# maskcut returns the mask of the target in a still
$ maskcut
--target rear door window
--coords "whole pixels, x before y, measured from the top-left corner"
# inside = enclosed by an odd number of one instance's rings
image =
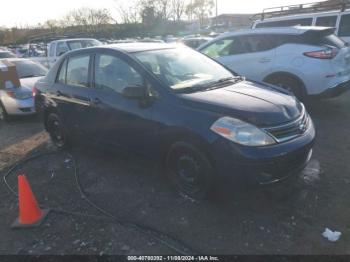
[[[316,26],[333,27],[337,26],[336,25],[337,20],[337,16],[323,16],[321,17],[317,17],[316,24]]]
[[[82,87],[89,87],[89,71],[90,55],[80,55],[82,56],[78,56],[70,57],[68,61],[66,77],[66,81],[67,85],[77,86]]]
[[[339,30],[338,35],[342,37],[346,37],[350,36],[350,14],[345,14],[347,15],[342,15],[341,18],[339,26]]]

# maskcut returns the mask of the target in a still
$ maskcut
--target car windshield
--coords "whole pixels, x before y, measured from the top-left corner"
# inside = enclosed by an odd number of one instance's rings
[[[69,47],[70,50],[73,50],[83,48],[97,46],[101,45],[102,44],[98,41],[93,39],[89,40],[78,40],[68,41],[67,43]]]
[[[232,73],[219,64],[207,57],[189,48],[183,47],[179,47],[177,48],[139,52],[134,54],[139,61],[159,79],[173,90],[181,92],[193,90],[193,86],[203,90],[214,83],[227,79],[231,79],[237,77]]]
[[[17,61],[13,63],[17,66],[16,67],[19,78],[23,78],[36,77],[45,76],[47,72],[47,69],[43,66],[39,64],[35,63],[31,61]]]
[[[0,59],[5,58],[15,58],[16,56],[10,52],[0,52]]]

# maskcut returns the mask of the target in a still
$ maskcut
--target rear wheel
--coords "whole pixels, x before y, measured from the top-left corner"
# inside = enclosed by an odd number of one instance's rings
[[[47,129],[52,141],[56,147],[61,148],[65,148],[69,146],[69,137],[68,133],[65,128],[62,121],[58,115],[54,113],[50,113],[47,118],[46,121]]]
[[[0,121],[9,121],[10,117],[7,113],[5,108],[4,107],[0,101]]]
[[[213,187],[213,167],[206,155],[194,146],[186,142],[176,142],[171,146],[166,159],[166,172],[171,182],[179,192],[191,198],[198,199],[202,199],[207,198]]]
[[[300,80],[292,76],[285,74],[280,74],[278,75],[274,75],[269,77],[265,79],[265,82],[271,84],[278,86],[294,94],[300,101],[304,101],[306,98],[306,94],[305,90],[304,85]]]

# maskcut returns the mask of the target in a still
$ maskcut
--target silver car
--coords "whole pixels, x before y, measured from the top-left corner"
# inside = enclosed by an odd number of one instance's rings
[[[5,59],[16,65],[17,72],[20,79],[21,86],[18,88],[0,89],[0,120],[7,121],[11,116],[26,115],[35,114],[35,108],[33,94],[33,89],[36,82],[42,77],[46,75],[47,69],[41,65],[27,59],[17,58],[11,59]]]

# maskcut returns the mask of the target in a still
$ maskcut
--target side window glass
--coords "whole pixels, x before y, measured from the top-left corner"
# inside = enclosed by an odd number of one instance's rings
[[[68,61],[66,83],[69,85],[84,87],[88,87],[89,85],[88,81],[89,67],[90,56],[88,55],[84,55],[82,56],[70,57]]]
[[[57,83],[66,84],[66,79],[67,63],[67,59],[65,59],[63,63],[62,63],[57,77],[56,80]]]
[[[339,28],[339,32],[338,35],[342,37],[346,37],[350,36],[350,14],[346,14],[348,15],[342,15],[340,22]]]
[[[54,43],[50,45],[50,49],[49,54],[50,57],[53,57],[54,55],[56,44],[57,43]]]
[[[67,42],[58,42],[57,45],[56,52],[56,56],[59,56],[69,51],[69,48],[67,44],[65,43]]]
[[[336,25],[337,20],[337,16],[324,16],[322,17],[317,17],[316,24],[316,26],[333,27],[337,26]]]
[[[231,39],[225,39],[219,40],[215,42],[201,50],[201,52],[211,57],[217,57],[230,55],[230,50],[232,43],[236,40],[233,38],[229,38]]]
[[[107,89],[112,90],[120,94],[124,88],[128,86],[143,85],[143,80],[140,74],[136,71],[128,64],[119,58],[111,55],[102,54],[96,55],[95,64],[95,88],[100,89]]]

